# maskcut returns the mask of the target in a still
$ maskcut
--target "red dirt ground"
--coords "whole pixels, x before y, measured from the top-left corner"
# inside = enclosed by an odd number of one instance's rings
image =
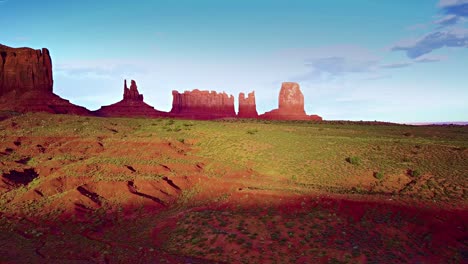
[[[0,263],[468,263],[468,211],[464,203],[434,203],[405,196],[391,195],[346,195],[334,194],[292,186],[280,181],[265,182],[265,178],[249,170],[232,170],[228,166],[195,156],[193,145],[165,140],[140,141],[122,140],[98,135],[85,137],[71,136],[49,137],[8,136],[1,139],[0,168],[4,171],[0,187],[3,200],[0,209]],[[33,179],[24,186],[13,181],[11,175],[24,180]],[[212,164],[210,171],[206,170],[206,164]]]

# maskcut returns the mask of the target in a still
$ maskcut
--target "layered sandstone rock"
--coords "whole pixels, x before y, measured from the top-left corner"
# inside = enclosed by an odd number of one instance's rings
[[[128,88],[126,80],[124,80],[124,92],[122,100],[114,104],[107,106],[103,106],[98,110],[94,113],[99,116],[110,117],[159,117],[166,116],[167,113],[160,111],[156,110],[151,106],[147,104],[143,101],[143,95],[139,93],[137,87],[136,82],[132,79],[130,88]]]
[[[245,98],[245,94],[240,92],[239,97],[239,106],[238,117],[241,118],[257,118],[258,114],[256,109],[255,94],[256,93],[252,92],[248,94],[247,98]]]
[[[23,112],[32,112],[41,111],[53,113],[90,115],[90,113],[87,109],[72,104],[67,100],[61,98],[53,93],[52,61],[48,50],[44,48],[41,50],[36,50],[29,48],[13,48],[0,44],[0,110],[9,110]]]
[[[30,91],[38,91],[52,93],[53,84],[52,71],[52,64],[50,55],[48,50],[44,48],[41,50],[36,50],[29,48],[13,48],[6,46],[0,44],[0,96],[12,92],[19,94]]]
[[[259,117],[264,119],[279,120],[310,120],[319,121],[323,119],[319,116],[314,114],[310,116],[305,113],[304,106],[304,97],[302,93],[298,84],[293,82],[283,82],[282,85],[279,96],[279,108],[265,113]]]
[[[212,119],[230,117],[235,117],[236,115],[234,108],[234,97],[225,93],[219,93],[212,91],[201,91],[196,89],[192,91],[185,91],[184,93],[180,93],[177,91],[173,91],[173,100],[171,112],[170,112],[172,116],[178,117],[198,119]]]

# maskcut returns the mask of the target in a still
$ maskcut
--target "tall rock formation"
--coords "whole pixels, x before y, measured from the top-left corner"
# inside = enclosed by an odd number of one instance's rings
[[[310,116],[305,113],[304,106],[304,97],[302,93],[298,84],[293,82],[283,82],[282,85],[279,96],[279,108],[265,113],[259,116],[263,119],[282,120],[308,120],[321,121],[322,119],[319,115],[312,115]]]
[[[48,50],[44,48],[41,50],[36,50],[29,48],[13,48],[0,44],[0,110],[10,110],[22,112],[31,112],[42,111],[54,113],[62,113],[87,115],[91,113],[87,109],[72,104],[67,100],[61,98],[53,93],[52,61]]]
[[[9,110],[21,112],[42,111],[53,113],[91,115],[90,111],[83,107],[74,105],[53,93],[53,81],[52,62],[49,52],[46,48],[39,50],[28,48],[13,48],[0,44],[0,110]],[[173,99],[172,108],[170,113],[159,111],[144,102],[144,96],[138,92],[136,82],[132,80],[129,88],[125,79],[122,100],[112,105],[102,107],[93,113],[100,116],[116,116],[131,117],[135,116],[152,117],[176,117],[198,119],[213,119],[231,117],[236,117],[234,106],[234,97],[223,92],[193,90],[180,93],[176,91],[172,91]],[[256,108],[255,96],[254,92],[249,93],[246,98],[244,93],[239,93],[239,109],[238,118],[254,118],[280,120],[323,120],[319,115],[307,115],[304,110],[304,97],[297,83],[284,82],[279,95],[279,108],[258,116]]]
[[[305,115],[304,104],[304,97],[300,89],[299,84],[292,82],[283,82],[282,85],[279,96],[279,110],[282,114],[289,115]]]
[[[177,91],[172,91],[173,99],[172,108],[170,112],[172,116],[177,117],[200,119],[212,119],[230,117],[235,117],[236,115],[234,108],[234,97],[225,93],[219,93],[212,91],[201,91],[196,89],[192,91],[185,91],[184,93],[180,93]]]
[[[123,99],[126,100],[132,100],[143,101],[143,95],[141,94],[139,94],[136,83],[134,80],[131,80],[131,84],[130,88],[127,87],[127,83],[125,79],[124,82],[124,92]]]
[[[239,106],[238,117],[241,118],[257,118],[258,114],[256,109],[255,94],[256,93],[252,92],[248,94],[247,98],[245,98],[245,94],[240,92],[239,97]]]
[[[156,110],[151,106],[147,104],[143,101],[143,95],[138,92],[138,89],[135,81],[131,79],[131,85],[128,89],[126,80],[124,80],[124,91],[122,100],[114,104],[106,106],[102,106],[99,110],[95,111],[95,115],[106,117],[158,117],[167,116],[166,112]]]
[[[52,93],[53,86],[52,69],[52,64],[50,55],[48,50],[44,48],[41,50],[36,50],[29,48],[13,48],[0,44],[0,96],[12,92],[19,94],[30,91],[38,91]]]

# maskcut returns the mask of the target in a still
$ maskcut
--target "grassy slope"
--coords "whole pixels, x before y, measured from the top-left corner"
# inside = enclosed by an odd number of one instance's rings
[[[404,184],[412,180],[408,175],[408,170],[418,170],[421,174],[420,191],[428,190],[426,197],[434,197],[445,200],[453,200],[466,199],[468,161],[467,157],[468,137],[468,128],[454,127],[425,127],[389,126],[314,124],[299,122],[271,122],[253,121],[209,122],[177,121],[169,127],[176,128],[189,124],[196,124],[188,130],[165,133],[163,137],[196,140],[197,155],[228,165],[233,169],[252,169],[260,175],[266,184],[271,181],[287,182],[291,185],[314,186],[318,188],[333,191],[349,191],[353,188],[365,190],[378,190],[392,193],[400,191]],[[158,133],[158,128],[145,126],[138,133]],[[353,165],[345,160],[350,157],[357,157],[360,161],[358,165]],[[378,172],[383,173],[384,178],[379,181],[373,175]],[[377,184],[382,188],[372,188]]]

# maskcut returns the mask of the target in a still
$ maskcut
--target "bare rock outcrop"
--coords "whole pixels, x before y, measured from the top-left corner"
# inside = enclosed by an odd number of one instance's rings
[[[317,115],[306,115],[304,108],[304,97],[300,89],[299,84],[292,82],[283,82],[282,85],[279,96],[279,108],[265,113],[259,116],[263,119],[280,120],[309,120],[320,121],[323,119]]]
[[[49,52],[45,47],[41,50],[36,50],[29,48],[13,48],[0,44],[0,110],[9,110],[21,112],[45,112],[65,114],[72,114],[89,115],[90,113],[86,108],[75,105],[53,93],[52,61]]]
[[[30,91],[38,91],[52,93],[53,86],[52,69],[52,64],[50,55],[48,50],[44,48],[41,50],[36,50],[29,48],[13,48],[0,44],[0,96],[13,92],[20,94]]]
[[[196,89],[192,91],[185,91],[184,93],[180,93],[177,91],[173,91],[173,100],[171,112],[170,112],[172,116],[177,117],[200,119],[213,119],[231,117],[235,117],[236,115],[234,108],[234,97],[225,93],[219,93],[212,91],[201,91]]]
[[[281,113],[288,115],[305,115],[304,104],[304,97],[300,89],[299,84],[292,82],[283,82],[282,85],[279,96],[279,109]]]
[[[143,101],[143,95],[141,94],[139,94],[136,83],[134,80],[131,80],[131,84],[130,88],[127,87],[127,83],[125,79],[124,82],[124,92],[123,99],[126,100],[132,100]]]
[[[257,118],[258,114],[256,109],[255,94],[256,93],[252,92],[248,94],[247,98],[246,98],[244,93],[240,93],[239,96],[239,104],[238,117],[241,118]]]
[[[131,80],[131,85],[128,89],[126,80],[124,80],[124,91],[122,100],[114,104],[106,106],[103,106],[95,112],[96,115],[106,117],[158,117],[167,116],[166,112],[156,110],[151,106],[147,104],[143,101],[143,95],[139,93],[135,80]]]

